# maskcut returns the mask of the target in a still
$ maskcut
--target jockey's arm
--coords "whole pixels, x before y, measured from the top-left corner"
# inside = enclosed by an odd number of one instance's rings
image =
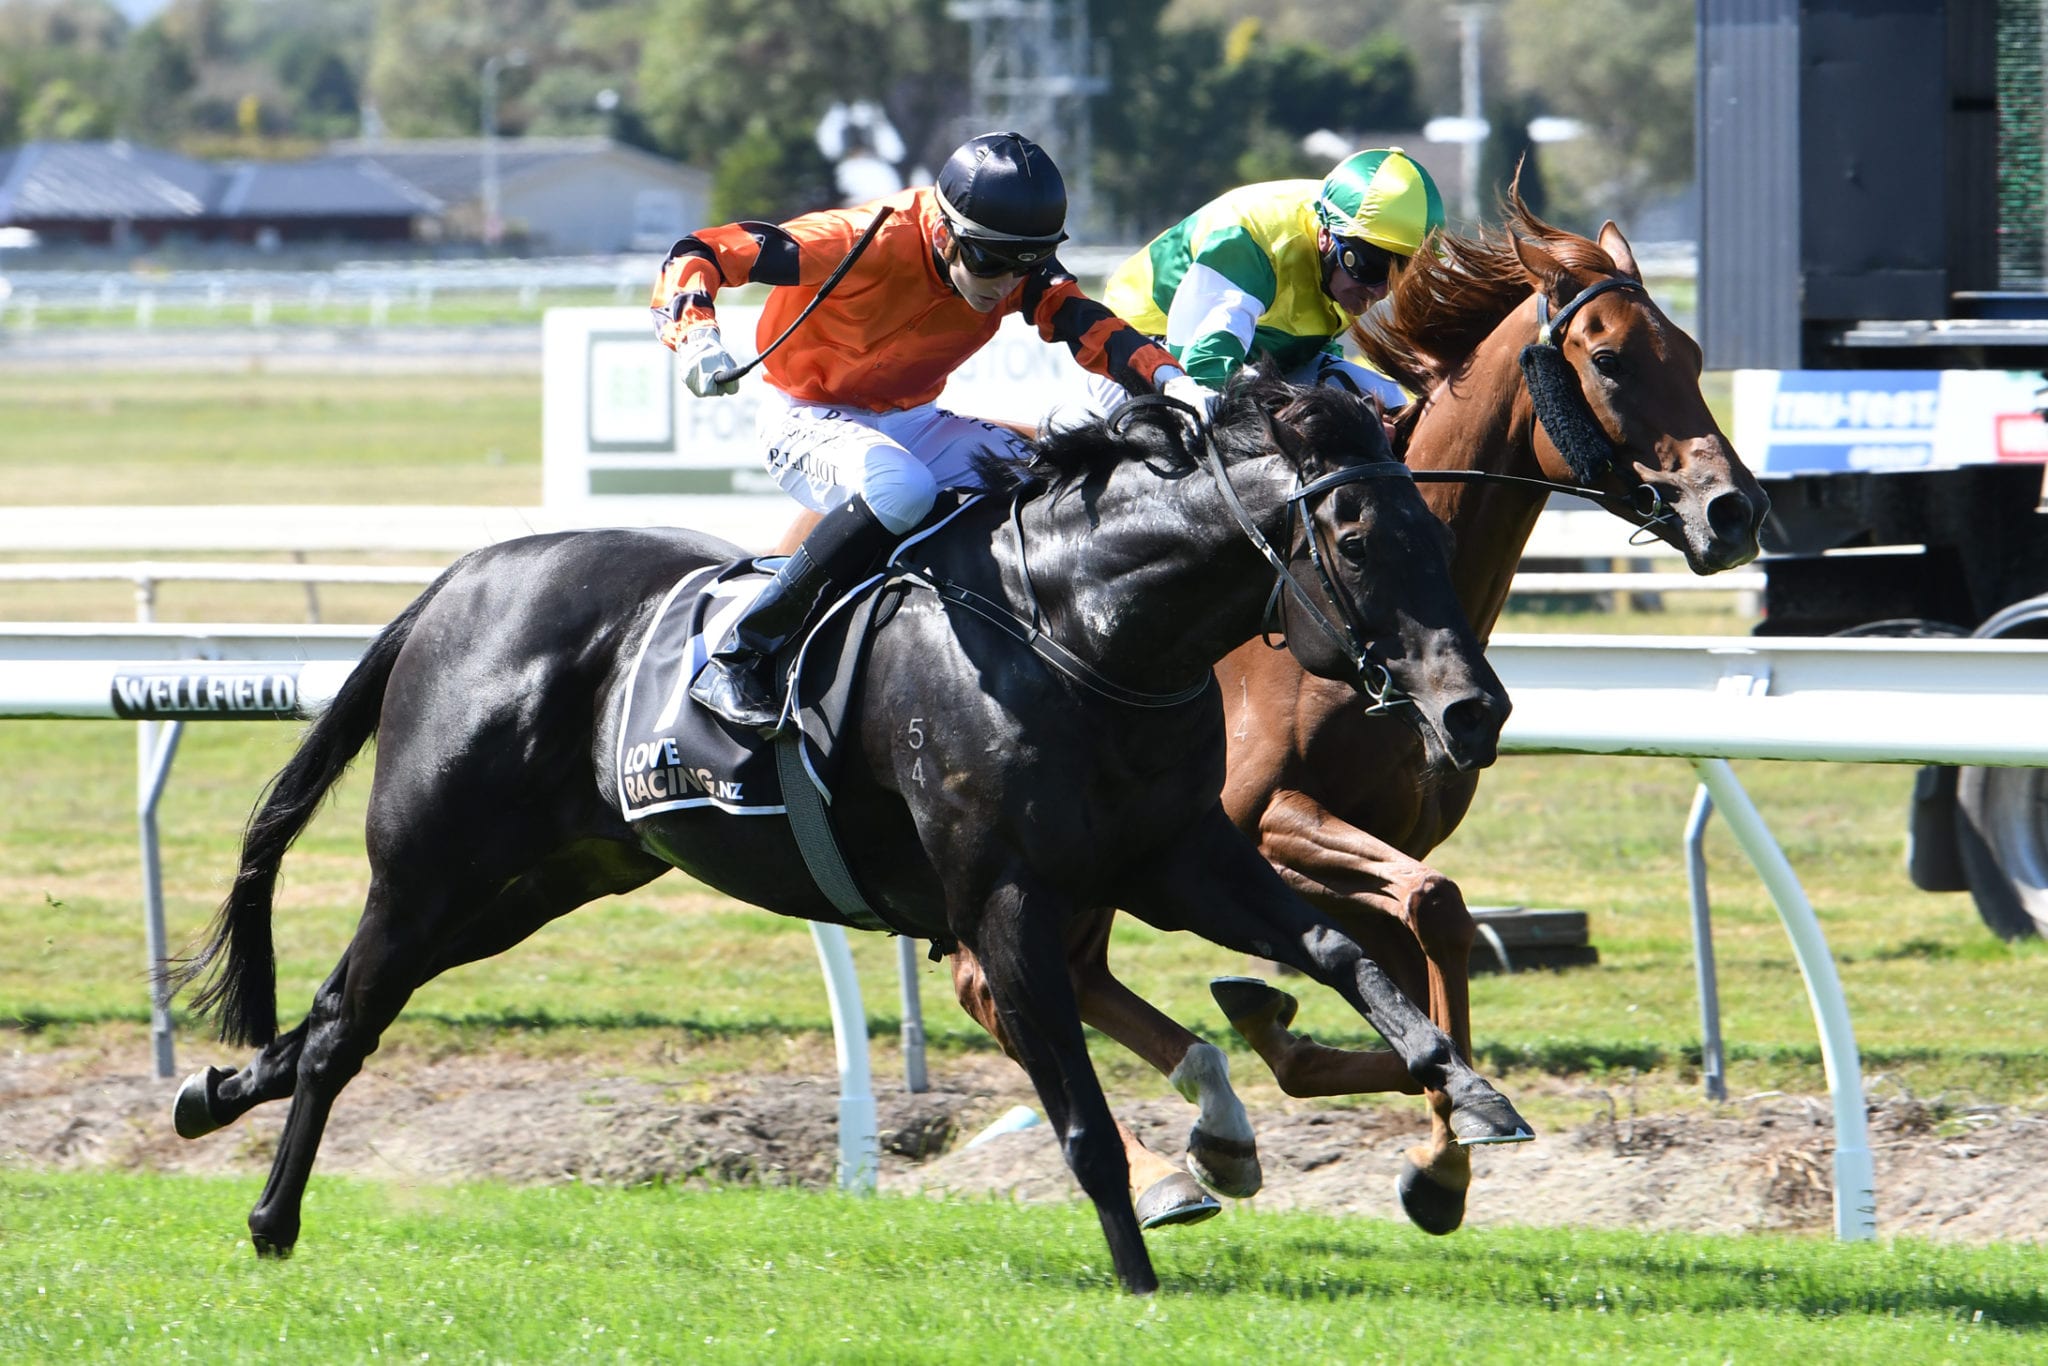
[[[749,220],[700,230],[675,242],[656,280],[650,305],[657,338],[675,350],[689,333],[715,321],[714,298],[721,287],[749,283],[783,286],[822,283],[845,257],[871,220],[872,208],[809,213],[782,225]]]
[[[1242,228],[1215,233],[1198,249],[1176,289],[1167,312],[1167,339],[1177,347],[1181,364],[1190,377],[1211,388],[1219,389],[1244,365],[1251,351],[1259,321],[1271,307],[1279,288],[1269,255]]]
[[[1180,368],[1169,352],[1099,302],[1082,293],[1075,279],[1054,258],[1027,275],[1019,295],[1019,309],[1047,342],[1064,342],[1084,368],[1115,381],[1131,393],[1155,393]]]

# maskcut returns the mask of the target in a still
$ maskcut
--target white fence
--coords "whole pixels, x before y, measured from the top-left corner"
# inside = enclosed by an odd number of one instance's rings
[[[1842,1239],[1874,1237],[1876,1200],[1858,1055],[1845,1000],[1821,927],[1793,872],[1726,761],[1731,757],[1798,760],[2047,765],[2048,642],[1861,639],[1656,638],[1497,636],[1488,652],[1516,702],[1502,741],[1504,752],[1682,756],[1689,758],[1774,898],[1803,974],[1834,1102],[1836,1230]],[[141,742],[138,789],[152,965],[164,953],[153,816],[182,723],[189,718],[260,715],[263,702],[301,712],[330,696],[373,627],[107,627],[33,623],[0,627],[0,716],[168,717],[165,739]],[[815,941],[826,968],[842,1072],[842,1177],[857,1181],[873,1171],[874,1139],[862,1007],[843,936],[821,932]],[[160,1071],[169,1076],[169,1018],[161,1000],[153,1013]],[[184,674],[196,681],[144,686]]]
[[[315,583],[425,585],[454,554],[522,535],[601,525],[674,525],[703,529],[751,550],[764,550],[779,540],[795,513],[786,496],[707,495],[645,501],[649,506],[597,511],[531,507],[453,506],[216,506],[183,508],[100,506],[0,508],[0,544],[17,553],[339,553],[402,553],[434,556],[437,565],[390,566],[143,561],[0,564],[0,581],[127,581],[135,586],[140,620],[151,618],[158,584],[175,581],[305,583],[310,614],[319,619]],[[1678,554],[1662,543],[1633,544],[1631,529],[1604,511],[1576,508],[1547,510],[1539,519],[1523,558],[1660,566],[1656,569],[1518,573],[1513,584],[1518,595],[1717,592],[1741,594],[1745,612],[1765,584],[1762,570],[1738,570],[1703,578],[1684,571]]]

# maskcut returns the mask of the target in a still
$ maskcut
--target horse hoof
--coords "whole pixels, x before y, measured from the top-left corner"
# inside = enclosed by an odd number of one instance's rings
[[[259,1259],[281,1261],[290,1257],[294,1246],[294,1242],[274,1240],[266,1235],[252,1233],[251,1240]]]
[[[1220,1212],[1222,1204],[1187,1173],[1175,1172],[1157,1181],[1142,1194],[1136,1203],[1135,1210],[1141,1228],[1145,1229],[1202,1222]]]
[[[232,1069],[211,1066],[192,1075],[181,1085],[174,1102],[174,1128],[179,1137],[189,1140],[203,1136],[222,1127],[215,1117],[212,1106],[213,1093],[221,1080],[233,1075]]]
[[[1255,1141],[1246,1142],[1217,1137],[1198,1128],[1190,1130],[1186,1159],[1190,1171],[1209,1190],[1234,1199],[1248,1198],[1258,1193],[1263,1183],[1262,1170]]]
[[[1298,1010],[1299,1002],[1292,995],[1269,985],[1261,979],[1241,976],[1224,976],[1212,979],[1210,987],[1212,996],[1234,1027],[1241,1019],[1251,1024],[1261,1013],[1272,1012],[1272,1022],[1283,1030],[1291,1025]]]
[[[1489,1091],[1477,1099],[1457,1105],[1451,1112],[1449,1121],[1456,1143],[1467,1146],[1529,1142],[1535,1138],[1534,1130],[1499,1092]]]
[[[1396,1181],[1396,1191],[1402,1208],[1416,1227],[1429,1234],[1440,1236],[1453,1232],[1461,1225],[1466,1203],[1466,1190],[1447,1187],[1434,1180],[1422,1167],[1404,1156],[1402,1170]]]

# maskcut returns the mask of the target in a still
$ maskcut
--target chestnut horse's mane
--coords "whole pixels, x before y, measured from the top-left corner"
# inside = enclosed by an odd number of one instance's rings
[[[1486,336],[1531,292],[1528,275],[1514,247],[1515,236],[1541,240],[1565,269],[1614,274],[1618,268],[1609,253],[1593,241],[1537,219],[1511,184],[1502,198],[1503,224],[1498,228],[1481,227],[1471,236],[1438,233],[1434,253],[1427,248],[1394,273],[1385,305],[1371,310],[1351,327],[1352,336],[1368,363],[1415,395],[1424,395],[1458,370]],[[1545,279],[1544,288],[1551,289],[1558,282]]]

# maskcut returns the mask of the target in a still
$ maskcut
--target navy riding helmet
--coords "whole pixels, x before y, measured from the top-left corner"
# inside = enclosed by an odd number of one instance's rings
[[[978,276],[1028,271],[1050,257],[1063,239],[1067,200],[1063,178],[1048,154],[1037,144],[1013,131],[987,133],[970,139],[953,152],[938,175],[935,187],[939,204],[969,270]]]

